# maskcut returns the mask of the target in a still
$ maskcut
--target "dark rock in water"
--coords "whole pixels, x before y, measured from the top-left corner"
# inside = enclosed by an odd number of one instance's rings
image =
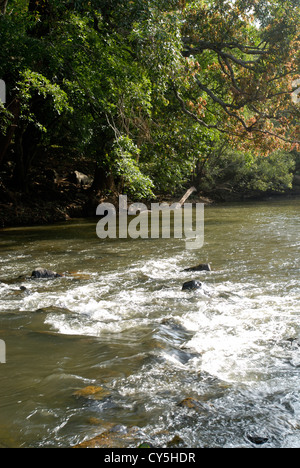
[[[201,264],[199,265],[194,267],[188,268],[182,271],[190,272],[193,271],[211,271],[211,267],[210,264]]]
[[[44,268],[36,268],[32,273],[31,277],[37,279],[42,279],[40,278],[46,279],[50,279],[62,277],[62,275],[58,274],[57,273],[50,270],[48,270]]]
[[[12,289],[10,290],[12,294],[12,295],[16,296],[23,295],[21,296],[27,295],[31,294],[30,293],[28,289],[26,287],[22,286],[20,288],[16,289]]]
[[[194,281],[190,281],[183,284],[182,291],[195,290],[197,290],[201,288],[202,287],[202,283],[198,281],[192,280]]]
[[[268,442],[268,438],[264,437],[258,436],[247,435],[248,440],[256,445],[262,445]]]
[[[300,338],[298,337],[296,338],[288,338],[285,340],[291,343],[293,347],[300,347]]]

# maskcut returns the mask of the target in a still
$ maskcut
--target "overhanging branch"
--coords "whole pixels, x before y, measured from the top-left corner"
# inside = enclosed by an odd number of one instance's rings
[[[273,137],[286,143],[295,144],[300,144],[300,140],[294,140],[285,137],[277,133],[267,130],[258,127],[261,120],[265,120],[262,115],[258,115],[258,117],[249,127],[244,119],[235,113],[230,111],[222,100],[214,95],[214,101],[220,105],[223,108],[227,115],[233,118],[240,123],[244,131],[234,131],[230,128],[225,128],[221,126],[224,125],[224,122],[212,125],[213,124],[208,124],[187,108],[184,99],[180,95],[174,83],[173,82],[172,86],[175,96],[179,103],[183,112],[189,117],[200,125],[208,129],[212,129],[216,130],[221,133],[238,137],[242,137],[250,139],[255,135],[253,134],[259,134]],[[210,90],[201,84],[202,89],[206,92]],[[210,94],[214,94],[210,92]]]
[[[264,56],[268,54],[269,50],[264,48],[244,45],[235,42],[229,43],[224,42],[222,43],[214,43],[207,41],[194,41],[188,37],[183,38],[184,49],[182,53],[183,57],[190,57],[188,56],[199,54],[206,50],[209,50],[214,52],[225,60],[228,59],[233,62],[242,67],[250,70],[254,70],[255,66],[262,58]],[[256,60],[244,60],[228,52],[229,49],[231,51],[238,50],[242,52],[247,55],[257,56],[259,58]]]

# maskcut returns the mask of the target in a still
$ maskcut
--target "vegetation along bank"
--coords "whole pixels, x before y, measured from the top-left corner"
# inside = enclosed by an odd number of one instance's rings
[[[5,86],[6,100],[0,103],[0,227],[19,225],[52,223],[74,217],[94,216],[98,204],[103,200],[117,198],[119,193],[127,194],[132,201],[143,201],[177,199],[192,185],[197,188],[197,197],[215,201],[245,199],[275,194],[299,194],[300,179],[299,130],[299,102],[296,84],[300,77],[299,46],[299,0],[240,0],[230,3],[220,0],[135,0],[130,2],[122,0],[0,0],[0,77]]]

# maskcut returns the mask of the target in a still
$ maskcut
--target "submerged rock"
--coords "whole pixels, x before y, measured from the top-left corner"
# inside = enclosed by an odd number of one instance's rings
[[[38,279],[48,279],[59,278],[63,276],[59,274],[50,270],[48,270],[44,268],[36,268],[32,273],[31,278]]]
[[[84,442],[72,448],[127,448],[133,445],[137,445],[140,439],[139,434],[139,427],[132,427],[128,428],[125,426],[120,425],[116,425],[90,440]]]
[[[196,411],[200,414],[207,415],[211,413],[215,413],[216,411],[215,407],[209,402],[201,401],[195,398],[191,397],[187,397],[179,403],[178,402],[177,406],[183,408],[192,409]]]
[[[152,444],[147,442],[145,442],[141,443],[137,448],[139,449],[146,448],[155,448]]]
[[[66,273],[65,272],[66,276],[70,276],[72,278],[76,280],[89,280],[91,279],[91,275],[86,273],[82,273],[77,271],[73,272],[69,272]]]
[[[199,401],[191,397],[187,397],[179,403],[178,404],[177,406],[181,407],[185,407],[191,409],[198,409],[199,405]]]
[[[200,264],[200,265],[188,268],[183,270],[184,271],[188,272],[195,271],[211,271],[211,267],[210,264]]]
[[[182,291],[197,290],[201,288],[202,287],[202,283],[198,281],[192,280],[193,281],[189,281],[183,284]]]
[[[178,434],[174,436],[172,440],[170,440],[167,444],[167,448],[173,448],[184,447],[184,441]]]
[[[95,400],[100,401],[107,397],[111,396],[110,392],[102,387],[93,386],[89,386],[77,391],[73,394],[73,395],[78,398],[82,398]]]

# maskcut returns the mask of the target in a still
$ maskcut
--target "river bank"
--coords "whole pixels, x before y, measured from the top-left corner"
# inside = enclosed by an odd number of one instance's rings
[[[75,185],[65,191],[50,192],[45,189],[29,195],[11,194],[9,198],[5,197],[0,200],[0,229],[14,227],[46,225],[78,218],[88,218],[95,217],[97,207],[100,203],[109,202],[118,205],[118,194],[108,197],[98,197],[94,194],[83,188],[78,188]],[[218,193],[214,194],[197,194],[192,196],[188,201],[190,203],[204,203],[205,205],[220,204],[228,202],[244,202],[256,200],[262,201],[274,198],[283,199],[291,199],[300,195],[300,187],[296,187],[283,193],[272,192],[245,194],[234,193],[222,194]],[[180,193],[178,197],[165,195],[158,195],[156,200],[142,201],[149,206],[153,202],[166,202],[171,204],[178,201],[180,197]]]

